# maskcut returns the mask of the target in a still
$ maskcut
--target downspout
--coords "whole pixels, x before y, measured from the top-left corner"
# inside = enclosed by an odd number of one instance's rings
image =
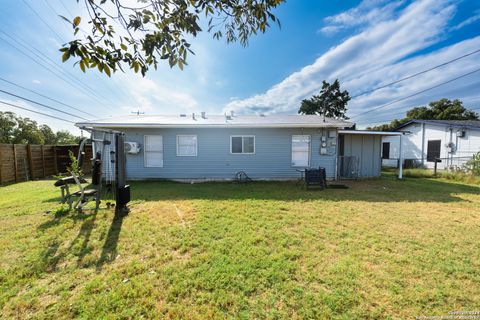
[[[425,161],[425,123],[422,123],[422,136],[421,153],[421,162],[423,168]]]
[[[450,151],[448,155],[447,153],[447,157],[448,157],[450,162],[450,166],[454,165],[453,164],[453,146],[452,148],[453,142],[452,140],[453,136],[453,130],[454,129],[450,128],[450,137],[449,141]]]
[[[336,138],[335,155],[335,180],[338,180],[338,160],[339,154],[338,156],[339,142],[339,137],[338,128],[336,128]]]
[[[400,142],[399,145],[399,168],[398,179],[403,179],[403,157],[402,153],[403,137],[403,132],[399,137]]]

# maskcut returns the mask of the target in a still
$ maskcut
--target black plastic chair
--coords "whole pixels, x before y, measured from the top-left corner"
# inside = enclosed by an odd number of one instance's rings
[[[322,188],[322,189],[327,187],[326,176],[326,172],[325,168],[321,167],[317,168],[319,169],[306,169],[305,172],[305,184],[307,191],[310,186],[318,186]]]

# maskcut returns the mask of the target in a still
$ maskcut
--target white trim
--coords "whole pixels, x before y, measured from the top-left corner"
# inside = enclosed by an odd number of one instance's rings
[[[237,155],[252,155],[256,154],[256,139],[255,135],[230,135],[230,154]],[[234,137],[241,137],[242,139],[242,152],[240,153],[233,153],[232,150],[232,138]],[[251,153],[247,153],[243,152],[243,138],[246,137],[253,137],[253,152]]]
[[[164,166],[164,150],[163,135],[144,135],[143,140],[144,138],[143,152],[144,150],[143,156],[144,164],[144,168],[163,168]],[[160,136],[162,139],[162,152],[161,150],[162,158],[162,165],[160,166],[147,166],[146,161],[146,154],[147,150],[146,145],[146,137],[148,136]]]
[[[311,135],[299,134],[294,134],[296,135],[291,135],[291,159],[290,164],[291,162],[291,167],[298,168],[309,168],[311,164],[312,148],[312,140]],[[293,165],[293,137],[296,136],[308,136],[309,138],[308,160],[308,162],[307,166],[305,166]]]
[[[183,135],[176,135],[176,156],[181,157],[196,157],[198,154],[198,139],[197,135],[189,134],[185,134]],[[195,153],[192,155],[180,155],[179,152],[179,137],[195,137]]]
[[[97,128],[339,128],[339,129],[351,126],[351,123],[334,124],[312,123],[284,123],[280,124],[276,123],[266,124],[199,124],[163,124],[153,123],[141,124],[111,123],[91,123],[85,122],[83,123],[77,123],[74,125],[78,127]]]
[[[373,135],[392,136],[398,136],[404,134],[401,132],[393,132],[379,131],[359,130],[339,130],[338,133],[341,134],[348,134],[367,135]]]

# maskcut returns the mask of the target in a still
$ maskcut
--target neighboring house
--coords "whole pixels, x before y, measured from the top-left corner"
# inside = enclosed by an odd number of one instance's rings
[[[127,178],[132,179],[176,179],[180,180],[203,179],[233,179],[238,171],[243,171],[253,179],[292,179],[299,178],[301,169],[325,167],[328,179],[335,179],[340,173],[338,169],[339,151],[337,146],[340,141],[348,156],[359,156],[356,163],[365,165],[366,169],[356,168],[358,176],[369,177],[380,175],[380,161],[381,138],[378,134],[372,139],[359,137],[339,140],[339,130],[351,127],[352,123],[340,120],[326,119],[316,115],[230,115],[209,115],[199,114],[170,116],[134,115],[88,122],[77,123],[77,127],[86,127],[118,130],[126,133],[125,141],[135,143],[140,147],[139,152],[127,154]],[[360,142],[364,145],[349,146],[352,141]],[[340,136],[350,136],[347,131]],[[364,132],[365,137],[370,133]]]
[[[437,164],[439,168],[443,169],[453,166],[460,166],[470,159],[472,155],[480,151],[480,121],[442,120],[412,120],[394,129],[405,133],[403,137],[402,152],[403,159],[407,161],[412,165],[422,165],[429,168],[433,168],[435,159],[440,158],[441,162]],[[384,137],[382,141],[382,153],[383,165],[388,166],[396,166],[398,162],[400,145],[398,139],[390,137]]]

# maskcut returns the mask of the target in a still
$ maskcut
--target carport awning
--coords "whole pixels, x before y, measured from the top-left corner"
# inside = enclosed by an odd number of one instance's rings
[[[401,132],[379,131],[361,130],[339,130],[338,133],[341,134],[348,134],[367,135],[372,135],[391,136],[398,136],[404,134]]]

